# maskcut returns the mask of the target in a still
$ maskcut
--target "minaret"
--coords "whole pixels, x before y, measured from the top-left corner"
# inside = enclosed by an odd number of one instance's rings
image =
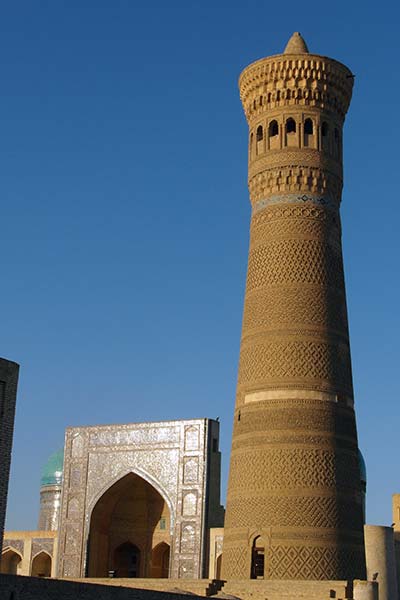
[[[247,278],[224,537],[222,579],[266,578],[271,579],[365,579],[362,497],[353,393],[341,243],[340,207],[342,186],[342,127],[351,97],[354,77],[346,66],[332,59],[310,53],[300,33],[294,33],[283,53],[256,61],[243,70],[239,80],[240,94],[249,127],[249,189],[252,210]]]
[[[63,467],[63,460],[64,454],[63,449],[51,455],[45,465],[42,474],[40,492],[40,510],[38,524],[38,529],[42,531],[57,531],[59,526],[59,521],[62,489]]]

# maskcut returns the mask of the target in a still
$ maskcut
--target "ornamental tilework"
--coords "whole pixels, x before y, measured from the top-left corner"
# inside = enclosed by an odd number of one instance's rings
[[[204,512],[203,506],[213,481],[220,481],[211,472],[206,480],[206,464],[212,448],[211,440],[216,438],[218,446],[219,427],[217,422],[207,419],[90,427],[68,428],[66,433],[64,477],[60,525],[60,537],[57,573],[59,577],[84,577],[88,567],[87,551],[93,512],[106,495],[114,492],[127,475],[132,474],[142,481],[162,498],[168,508],[170,531],[165,532],[165,521],[155,529],[155,540],[174,531],[180,532],[176,543],[171,535],[170,576],[195,578],[203,575],[206,548],[203,544],[201,532],[207,525],[209,514]],[[114,535],[116,540],[123,534],[116,527]],[[189,517],[191,522],[182,522]],[[138,541],[142,534],[138,532]],[[215,497],[215,489],[211,495]]]

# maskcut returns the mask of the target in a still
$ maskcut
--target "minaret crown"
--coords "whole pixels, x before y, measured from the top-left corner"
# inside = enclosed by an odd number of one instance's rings
[[[284,51],[284,54],[298,54],[309,53],[307,45],[305,41],[299,32],[294,32],[288,42]]]

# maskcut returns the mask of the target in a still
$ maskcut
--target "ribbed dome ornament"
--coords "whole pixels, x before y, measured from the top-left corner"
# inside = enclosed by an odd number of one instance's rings
[[[299,32],[294,32],[288,42],[284,51],[284,54],[298,54],[309,53],[308,48],[303,38]]]

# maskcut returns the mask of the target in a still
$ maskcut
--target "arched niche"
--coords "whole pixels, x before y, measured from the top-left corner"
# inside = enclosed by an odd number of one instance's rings
[[[51,573],[52,561],[50,555],[43,551],[35,556],[32,561],[31,568],[31,576],[36,577],[51,577]]]
[[[164,542],[161,542],[154,547],[152,551],[151,570],[151,578],[168,578],[169,574],[170,552],[170,545]]]
[[[0,572],[6,574],[15,574],[13,575],[19,574],[20,569],[21,565],[22,557],[18,552],[11,548],[6,548],[3,552],[1,556],[0,568]]]
[[[114,577],[125,578],[135,578],[140,576],[141,551],[137,546],[129,542],[124,542],[114,549],[112,555],[112,559],[110,571],[113,573]]]
[[[151,565],[152,551],[159,543],[164,542],[170,545],[170,534],[171,516],[167,501],[154,486],[136,473],[128,473],[110,486],[97,501],[91,513],[89,535],[88,539],[87,570],[88,577],[106,577],[111,573],[116,577],[151,577]]]

